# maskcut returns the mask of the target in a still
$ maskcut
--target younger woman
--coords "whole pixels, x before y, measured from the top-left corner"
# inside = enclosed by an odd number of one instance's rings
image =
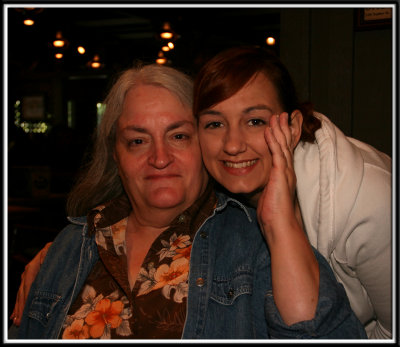
[[[198,74],[194,88],[194,113],[199,123],[199,136],[203,160],[211,176],[228,191],[235,194],[258,209],[259,221],[269,245],[273,242],[303,242],[302,233],[306,232],[311,244],[323,254],[329,262],[338,280],[344,285],[353,310],[364,325],[370,338],[391,338],[391,161],[389,157],[366,144],[346,136],[325,116],[312,110],[309,105],[298,103],[294,86],[286,69],[276,56],[262,49],[251,47],[238,47],[221,53],[209,61]],[[279,256],[289,258],[297,255],[283,253]],[[286,234],[275,235],[278,229]]]

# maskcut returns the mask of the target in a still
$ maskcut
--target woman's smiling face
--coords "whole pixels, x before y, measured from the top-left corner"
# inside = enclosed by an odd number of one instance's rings
[[[201,112],[199,116],[199,136],[203,159],[206,167],[211,175],[231,193],[248,195],[251,200],[258,197],[268,181],[271,167],[271,155],[264,136],[264,132],[271,116],[283,112],[275,88],[271,82],[264,74],[260,73],[255,76],[241,89],[231,97],[208,109]]]

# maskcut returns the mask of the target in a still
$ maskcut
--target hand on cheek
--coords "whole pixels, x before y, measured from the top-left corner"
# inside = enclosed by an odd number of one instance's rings
[[[296,183],[296,178],[293,166],[293,156],[290,148],[292,140],[291,132],[288,123],[288,113],[283,113],[279,116],[275,115],[270,118],[270,126],[265,129],[265,139],[271,152],[272,160],[272,165],[268,183],[261,196],[257,208],[259,220],[266,234],[268,234],[268,230],[272,229],[283,224],[294,216],[294,195]]]

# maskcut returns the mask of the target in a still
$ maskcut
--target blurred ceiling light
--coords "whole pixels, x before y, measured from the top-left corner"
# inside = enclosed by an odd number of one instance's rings
[[[274,37],[268,37],[266,40],[267,45],[275,45],[275,43],[276,41]]]
[[[91,63],[91,67],[95,69],[100,68],[101,66],[99,55],[96,54],[94,57],[92,62]]]
[[[27,18],[28,19],[24,19],[23,23],[25,24],[23,25],[30,26],[34,25],[34,20]]]
[[[174,44],[172,42],[168,42],[168,44],[167,44],[170,49],[174,49]]]
[[[85,48],[82,46],[78,46],[77,49],[78,53],[83,54],[86,52]]]
[[[171,49],[167,46],[163,46],[161,49],[165,52],[169,51]]]
[[[167,22],[165,22],[162,29],[163,29],[160,35],[162,39],[170,39],[174,36],[169,23]]]
[[[57,40],[53,41],[53,45],[56,47],[63,47],[65,44],[65,42],[63,38],[62,39],[62,34],[60,30],[59,33],[58,31],[56,35],[56,39]]]
[[[166,63],[167,61],[167,59],[165,58],[158,58],[157,60],[156,58],[156,63],[162,65]]]
[[[56,53],[55,56],[56,59],[60,59],[63,58],[63,54],[61,53]]]
[[[31,26],[35,24],[35,19],[39,13],[40,14],[43,10],[43,8],[30,8],[26,7],[24,8],[15,8],[15,11],[21,13],[23,20],[23,24],[27,26]]]
[[[166,63],[167,61],[167,60],[164,56],[163,52],[160,51],[158,54],[158,58],[156,59],[156,63],[162,65]]]

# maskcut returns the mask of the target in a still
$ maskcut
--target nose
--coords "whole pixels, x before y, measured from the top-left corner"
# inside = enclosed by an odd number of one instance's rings
[[[233,156],[233,155],[237,155],[245,151],[247,147],[246,143],[245,138],[239,128],[235,127],[229,127],[226,132],[224,136],[224,149],[225,153],[226,153]]]
[[[167,144],[166,144],[162,142],[160,143],[155,143],[152,148],[151,153],[148,159],[148,163],[152,166],[160,170],[165,168],[172,162],[173,158],[173,157]]]

